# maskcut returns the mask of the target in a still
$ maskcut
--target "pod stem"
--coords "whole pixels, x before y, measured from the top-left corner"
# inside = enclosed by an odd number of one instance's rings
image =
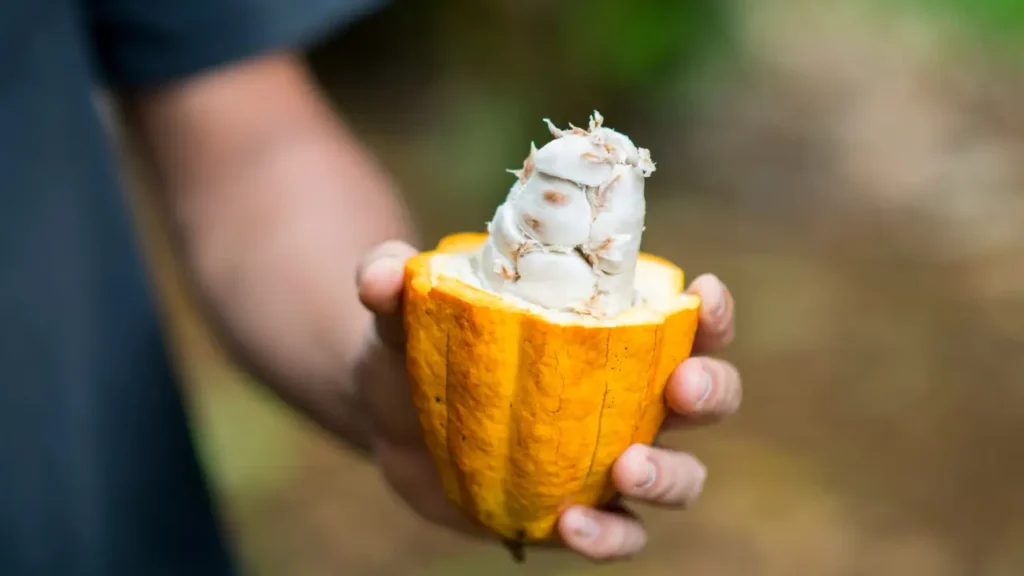
[[[524,563],[526,559],[525,550],[525,545],[521,540],[505,539],[502,543],[504,547],[508,550],[515,563],[520,564]]]

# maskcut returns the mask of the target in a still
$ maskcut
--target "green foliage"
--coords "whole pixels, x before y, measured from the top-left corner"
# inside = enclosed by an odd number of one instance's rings
[[[445,128],[431,135],[422,175],[412,180],[423,183],[445,166],[443,185],[420,191],[424,200],[415,207],[432,238],[442,230],[483,228],[513,180],[504,170],[521,166],[531,140],[541,144],[551,137],[540,118],[549,117],[558,125],[585,125],[592,110],[599,109],[614,127],[637,126],[657,116],[664,120],[671,110],[685,110],[679,90],[703,60],[729,41],[729,3],[716,0],[570,0],[563,2],[520,2],[516,0],[444,0],[427,21],[432,23],[438,72],[450,86],[439,100],[438,116],[444,118]]]
[[[1024,29],[1024,1],[1018,0],[939,0],[938,4],[964,15],[966,22],[971,25],[979,26],[981,32],[989,33],[994,32],[1000,34],[1018,32]]]
[[[995,41],[1019,43],[1020,33],[1024,31],[1024,0],[904,0],[901,3],[924,13],[950,21],[960,28],[987,41]]]
[[[722,31],[721,3],[700,0],[688,1],[636,0],[625,2],[614,0],[592,0],[585,3],[568,3],[562,14],[562,31],[567,41],[563,44],[572,54],[571,64],[589,75],[593,75],[610,84],[633,86],[654,81],[662,73],[680,61],[689,59]]]

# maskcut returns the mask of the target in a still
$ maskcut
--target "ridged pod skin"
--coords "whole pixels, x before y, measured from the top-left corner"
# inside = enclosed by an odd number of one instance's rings
[[[433,251],[420,253],[407,262],[403,304],[408,370],[414,399],[428,447],[439,472],[447,498],[469,518],[508,541],[527,544],[553,539],[559,514],[570,504],[602,506],[615,496],[609,469],[631,443],[651,444],[667,415],[663,390],[672,371],[689,356],[698,323],[699,297],[683,294],[683,270],[655,256],[641,254],[637,267],[637,285],[659,293],[658,302],[635,307],[611,319],[558,317],[540,312],[439,270],[443,258],[478,250],[487,238],[487,233],[464,233],[445,237]]]

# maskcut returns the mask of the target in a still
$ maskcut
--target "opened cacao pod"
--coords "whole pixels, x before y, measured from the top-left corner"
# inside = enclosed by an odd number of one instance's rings
[[[632,443],[651,443],[668,413],[662,394],[670,374],[690,353],[698,322],[699,298],[685,293],[683,270],[659,257],[641,253],[636,262],[635,285],[644,302],[611,317],[554,313],[486,289],[474,282],[468,255],[477,253],[489,235],[468,233],[446,237],[433,251],[420,253],[407,262],[403,310],[407,342],[407,367],[413,394],[427,444],[450,502],[475,522],[511,542],[525,544],[552,539],[559,514],[571,504],[602,506],[615,496],[609,472],[616,458]]]

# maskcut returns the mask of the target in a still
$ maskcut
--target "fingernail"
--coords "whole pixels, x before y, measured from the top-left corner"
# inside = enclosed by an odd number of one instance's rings
[[[596,537],[599,529],[597,523],[592,519],[588,517],[583,513],[578,511],[570,512],[566,520],[569,530],[581,539],[591,539]]]
[[[637,485],[637,488],[642,490],[651,487],[654,483],[656,479],[656,469],[653,463],[647,461],[646,466],[646,475],[643,481]]]
[[[686,377],[683,386],[683,395],[694,410],[699,410],[710,395],[712,387],[712,382],[711,375],[703,368],[699,370],[692,370],[686,373]]]
[[[404,263],[396,259],[392,258],[384,258],[378,261],[377,265],[383,269],[388,269],[394,271],[404,271]]]

